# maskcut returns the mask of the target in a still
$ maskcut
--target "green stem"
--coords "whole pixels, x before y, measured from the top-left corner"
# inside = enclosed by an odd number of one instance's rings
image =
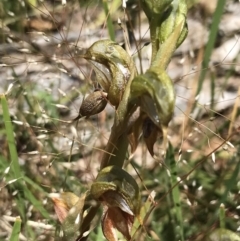
[[[154,69],[155,72],[158,73],[166,69],[170,61],[173,54],[176,49],[178,39],[184,26],[184,22],[182,21],[176,28],[174,31],[164,43],[162,44],[161,45],[156,55],[156,57],[154,61],[152,62],[151,69]]]
[[[220,228],[224,229],[225,227],[225,206],[222,202],[219,209],[219,214]]]
[[[129,67],[132,71],[128,82],[124,92],[122,100],[120,102],[115,114],[114,124],[113,124],[108,142],[102,157],[101,164],[101,169],[109,165],[110,163],[122,167],[126,154],[127,150],[128,142],[126,131],[127,130],[128,120],[136,108],[137,107],[134,102],[129,103],[130,97],[131,85],[133,78],[137,75],[137,71],[135,65],[132,60]],[[118,161],[113,155],[119,155]]]
[[[90,207],[90,208],[86,216],[84,217],[83,222],[81,226],[81,234],[78,238],[77,240],[81,240],[84,241],[88,239],[88,235],[84,237],[83,238],[83,234],[87,232],[90,228],[90,224],[96,215],[99,209],[100,205],[98,204],[95,206]]]
[[[151,63],[153,63],[153,61],[154,61],[157,54],[157,52],[159,48],[159,41],[157,37],[157,32],[158,28],[157,25],[158,27],[157,21],[153,18],[151,19],[150,28],[150,35],[152,46],[152,52]]]
[[[126,136],[126,134],[122,134],[125,132],[127,126],[127,122],[130,116],[130,110],[134,110],[135,100],[137,101],[137,98],[130,103],[129,102],[132,98],[130,95],[131,86],[132,82],[132,78],[130,78],[124,93],[122,101],[120,103],[118,108],[116,112],[114,125],[113,125],[110,137],[104,153],[102,159],[101,168],[103,168],[111,163],[122,167],[127,150],[127,146],[121,147],[122,142],[128,143]],[[152,63],[151,70],[161,76],[165,73],[165,69],[170,61],[172,55],[176,48],[176,44],[182,29],[184,23],[181,23],[176,29],[166,42],[162,45],[157,53],[156,60]],[[116,157],[111,156],[114,152]],[[120,139],[123,138],[124,140]]]
[[[102,169],[107,166],[114,165],[118,165],[116,166],[122,167],[124,163],[126,156],[128,145],[128,140],[126,132],[119,137],[117,136],[119,135],[115,135],[114,131],[112,131],[106,148],[102,158],[101,169]]]

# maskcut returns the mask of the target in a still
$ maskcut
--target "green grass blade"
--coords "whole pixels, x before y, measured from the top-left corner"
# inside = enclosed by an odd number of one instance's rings
[[[47,194],[44,189],[35,182],[26,176],[23,177],[23,178],[26,182],[26,183],[30,184],[33,188],[43,193],[46,193]]]
[[[1,99],[1,103],[3,111],[3,119],[5,127],[7,138],[8,145],[13,169],[14,173],[16,179],[21,177],[20,164],[19,166],[18,156],[15,143],[14,133],[12,124],[9,112],[8,105],[6,98],[6,97],[3,93],[0,97]]]
[[[177,232],[180,236],[182,241],[186,240],[184,239],[183,220],[182,211],[181,207],[180,194],[179,185],[176,185],[172,190],[172,196],[174,204],[175,209],[175,213],[177,221],[179,225],[179,228],[176,228],[176,234]],[[170,161],[170,165],[171,175],[170,180],[171,178],[171,185],[173,186],[178,182],[177,177],[177,167],[176,162],[174,156],[174,151],[172,146],[169,142],[169,147],[168,147],[166,159]]]
[[[223,13],[226,1],[227,0],[219,0],[217,4],[216,10],[213,16],[213,21],[211,26],[210,33],[208,41],[208,43],[205,50],[204,57],[202,65],[202,69],[201,74],[199,78],[198,86],[196,94],[196,96],[199,94],[202,88],[203,82],[205,78],[207,72],[207,68],[209,63],[211,54],[216,40],[218,29],[219,24]]]
[[[28,189],[26,186],[24,189],[24,194],[27,199],[33,204],[34,208],[36,208],[41,214],[44,218],[48,219],[50,218],[49,214],[45,208],[43,206],[41,202],[37,199],[35,197]]]
[[[143,235],[144,225],[143,227],[145,220],[146,222],[149,217],[149,216],[153,210],[154,206],[154,199],[156,194],[154,190],[149,196],[143,205],[140,210],[139,216],[135,218],[131,232],[132,239],[134,240],[138,240],[141,235]],[[151,240],[151,237],[146,234],[144,240]]]
[[[18,156],[16,147],[15,142],[14,133],[12,124],[9,112],[7,100],[5,95],[3,93],[0,97],[1,97],[1,103],[3,111],[3,117],[7,139],[9,150],[11,160],[11,164],[14,174],[14,178],[16,178],[17,179],[21,177],[21,173],[20,166],[18,160]],[[34,197],[27,187],[23,182],[20,182],[18,188],[23,189],[25,197],[32,203],[35,208],[39,210],[39,211],[45,218],[49,218],[48,212],[45,210],[41,202]],[[30,184],[36,188],[36,185],[33,185],[33,182]],[[26,181],[30,182],[31,181],[26,178]]]
[[[224,204],[221,204],[219,210],[219,214],[220,228],[224,229],[225,227],[225,208]]]
[[[237,162],[233,172],[230,178],[226,180],[225,185],[226,188],[224,193],[223,193],[222,197],[220,201],[220,203],[225,203],[228,197],[230,191],[235,187],[236,187],[236,184],[239,180],[240,167],[240,163],[237,158],[236,156],[233,160],[235,160]]]
[[[106,0],[102,0],[104,1],[102,2],[106,17],[107,17],[107,27],[110,39],[113,41],[115,41],[115,33],[114,28],[111,17],[108,6],[108,2]]]
[[[10,241],[17,241],[19,240],[19,236],[21,228],[21,222],[22,222],[20,218],[21,217],[17,217],[14,224],[12,231],[11,236],[9,240]]]

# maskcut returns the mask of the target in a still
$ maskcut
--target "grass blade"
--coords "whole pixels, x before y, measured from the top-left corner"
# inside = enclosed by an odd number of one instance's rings
[[[43,217],[49,219],[49,217],[50,219],[49,214],[45,208],[43,207],[42,202],[41,202],[38,200],[37,199],[32,193],[32,192],[29,191],[27,187],[24,188],[24,193],[26,197],[33,205],[41,214]]]
[[[223,229],[225,228],[225,208],[224,204],[221,204],[219,210],[219,214],[220,228]]]
[[[14,224],[12,231],[11,236],[9,240],[10,241],[17,241],[19,240],[19,236],[21,228],[21,225],[22,221],[20,217],[17,217]]]
[[[14,133],[12,124],[9,112],[8,105],[6,98],[6,97],[3,93],[0,97],[1,99],[1,103],[3,111],[3,119],[5,127],[7,138],[8,145],[13,169],[14,173],[16,179],[21,177],[20,164],[19,166],[18,156],[15,143]]]
[[[219,24],[223,13],[226,1],[227,0],[219,0],[217,4],[216,10],[213,17],[213,21],[211,26],[210,33],[207,46],[204,54],[204,58],[203,60],[201,74],[199,78],[198,86],[196,94],[196,96],[199,94],[202,88],[203,82],[204,80],[208,69],[207,69],[210,59],[211,54],[216,40],[218,29]]]
[[[108,6],[108,2],[105,0],[103,0],[103,6],[107,20],[107,27],[110,39],[113,41],[115,41],[115,33],[114,28],[111,17]]]
[[[18,159],[18,155],[15,143],[14,132],[11,120],[7,101],[6,97],[3,93],[0,97],[1,97],[1,103],[3,111],[3,118],[5,126],[6,136],[7,134],[7,140],[9,148],[10,156],[15,179],[17,179],[21,177],[21,172],[19,163]],[[23,182],[20,182],[21,187],[24,191],[24,194],[28,200],[32,203],[34,207],[36,207],[45,218],[49,218],[48,212],[45,210],[41,203],[34,196]]]
[[[184,238],[183,223],[183,219],[181,206],[180,195],[179,185],[174,185],[178,182],[177,177],[177,167],[176,162],[174,156],[174,151],[172,146],[169,142],[169,147],[168,147],[166,159],[170,161],[170,165],[171,175],[170,180],[171,178],[171,185],[174,186],[175,186],[172,190],[172,196],[174,204],[175,209],[175,213],[177,221],[179,225],[179,229],[176,229],[176,234],[177,232],[180,236],[182,241],[186,240]]]

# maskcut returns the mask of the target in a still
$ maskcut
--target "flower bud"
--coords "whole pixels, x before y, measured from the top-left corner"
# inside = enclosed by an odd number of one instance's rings
[[[79,114],[73,121],[77,120],[82,117],[88,117],[99,113],[102,111],[103,111],[107,104],[107,93],[100,90],[97,90],[87,96],[83,101],[79,111]]]
[[[108,166],[100,171],[96,179],[92,184],[90,192],[94,198],[105,203],[109,206],[113,206],[118,207],[123,211],[132,215],[137,215],[139,210],[140,202],[140,195],[139,188],[134,178],[124,170],[119,167],[115,166]]]
[[[162,24],[160,29],[159,36],[160,43],[161,43],[165,42],[178,26],[182,22],[184,23],[177,41],[176,44],[175,48],[178,48],[185,39],[187,35],[188,31],[186,20],[187,10],[187,4],[185,0],[173,0],[169,8],[163,13],[164,17],[163,18],[164,20]]]
[[[92,46],[91,45],[84,56],[84,58],[88,60],[92,65],[95,71],[97,76],[97,80],[101,86],[108,94],[108,100],[113,106],[117,107],[122,98],[127,82],[134,76],[136,72],[136,68],[134,62],[126,51],[119,45],[111,40],[106,39],[95,42]]]

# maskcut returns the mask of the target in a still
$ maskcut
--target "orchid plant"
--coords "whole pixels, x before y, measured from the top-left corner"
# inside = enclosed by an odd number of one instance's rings
[[[165,151],[167,147],[167,128],[173,114],[175,103],[175,95],[172,81],[166,71],[168,65],[175,50],[181,45],[188,33],[186,20],[187,10],[186,0],[141,0],[142,8],[149,20],[152,55],[151,63],[147,71],[143,74],[139,74],[132,58],[122,47],[112,40],[99,40],[89,47],[83,57],[91,63],[96,74],[97,81],[101,87],[83,100],[78,116],[74,120],[100,113],[105,107],[108,101],[115,109],[115,115],[111,133],[100,163],[100,170],[90,189],[80,197],[72,193],[51,194],[57,216],[62,225],[63,232],[66,239],[71,241],[80,240],[86,240],[90,230],[90,225],[99,208],[103,206],[102,223],[102,230],[105,237],[108,241],[117,241],[119,232],[127,240],[136,240],[136,232],[145,219],[141,210],[142,202],[138,185],[134,178],[123,168],[129,145],[133,154],[137,146],[140,135],[143,135],[146,145],[151,155],[155,157],[153,145],[162,136]],[[89,205],[89,200],[94,200],[96,204]]]

